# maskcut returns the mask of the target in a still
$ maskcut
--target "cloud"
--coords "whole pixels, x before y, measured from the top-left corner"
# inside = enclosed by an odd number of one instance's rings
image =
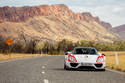
[[[107,6],[97,6],[93,8],[94,7],[88,7],[74,6],[70,6],[70,9],[73,9],[73,11],[80,12],[88,12],[92,13],[93,16],[99,16],[101,20],[108,22],[110,22],[113,26],[117,26],[121,24],[125,24],[125,18],[124,20],[125,16],[125,12],[123,11],[125,11],[125,7],[123,6],[113,5],[109,5]]]
[[[120,12],[124,10],[122,7],[116,7],[115,9],[114,7],[112,11],[118,13],[116,12]]]

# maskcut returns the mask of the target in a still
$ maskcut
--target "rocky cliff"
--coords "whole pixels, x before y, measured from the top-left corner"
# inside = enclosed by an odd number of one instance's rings
[[[62,4],[58,5],[54,5],[48,6],[50,5],[44,5],[33,7],[4,7],[0,8],[0,22],[10,21],[11,22],[18,22],[25,21],[31,17],[38,16],[48,16],[53,15],[57,17],[57,18],[61,18],[62,17],[67,16],[73,19],[78,19],[83,20],[84,18],[84,16],[82,14],[78,13],[76,14],[73,12],[66,6]]]
[[[89,13],[75,13],[66,6],[67,5],[61,4],[57,4],[55,5],[44,5],[29,7],[30,6],[20,7],[1,7],[0,10],[0,34],[3,38],[7,38],[10,37],[16,39],[21,39],[21,35],[23,35],[29,40],[33,38],[52,40],[56,41],[64,39],[67,39],[75,41],[81,40],[100,41],[107,42],[111,42],[116,39],[117,39],[117,34],[111,33],[106,28],[105,30],[105,25],[102,24],[102,20],[101,22],[98,17],[94,17]]]

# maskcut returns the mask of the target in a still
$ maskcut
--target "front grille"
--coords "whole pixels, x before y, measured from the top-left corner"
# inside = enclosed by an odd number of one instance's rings
[[[92,66],[79,66],[81,67],[77,67],[80,69],[96,69]]]
[[[73,67],[75,67],[79,64],[77,63],[71,63],[69,64]]]
[[[95,64],[96,67],[102,67],[104,65],[102,64]]]

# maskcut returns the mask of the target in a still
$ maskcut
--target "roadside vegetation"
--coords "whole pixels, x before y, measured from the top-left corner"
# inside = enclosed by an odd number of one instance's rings
[[[125,55],[120,55],[119,57],[118,55],[119,64],[117,66],[116,63],[115,56],[106,56],[106,64],[108,68],[109,66],[109,68],[121,71],[124,71],[125,73]]]
[[[105,43],[95,42],[83,40],[76,42],[75,43],[71,41],[64,39],[64,40],[57,42],[50,42],[46,41],[42,42],[35,40],[28,42],[22,42],[18,41],[9,46],[4,42],[6,41],[0,41],[0,60],[5,60],[19,58],[32,57],[41,56],[58,55],[63,55],[68,51],[72,51],[74,47],[94,47],[101,53],[103,53],[107,55],[115,55],[116,50],[118,54],[119,55],[121,56],[118,56],[119,61],[119,65],[116,65],[116,63],[115,56],[106,56],[107,67],[114,69],[120,70],[121,71],[125,71],[125,42],[121,41],[115,41],[112,43]]]
[[[103,53],[106,55],[106,67],[109,68],[121,71],[124,71],[125,73],[125,51],[100,51],[98,52]],[[115,57],[116,52],[117,52],[118,58],[118,66],[116,63],[116,55]]]
[[[42,42],[35,40],[24,43],[26,42],[24,42],[16,41],[18,42],[11,44],[13,45],[8,46],[5,42],[6,41],[1,41],[0,44],[0,53],[6,54],[11,53],[23,53],[38,54],[42,54],[40,53],[47,54],[57,55],[59,54],[63,55],[66,51],[72,51],[74,47],[94,47],[99,51],[125,51],[125,42],[121,41],[115,41],[112,43],[105,43],[95,42],[82,40],[74,43],[74,42],[64,39],[64,40],[57,42],[50,42],[46,41]]]

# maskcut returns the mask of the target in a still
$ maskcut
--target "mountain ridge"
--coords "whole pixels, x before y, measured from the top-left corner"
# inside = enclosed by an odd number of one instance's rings
[[[89,13],[75,13],[66,6],[67,5],[61,4],[57,4],[55,5],[46,5],[34,6],[16,7],[0,7],[0,27],[1,25],[0,31],[1,31],[0,35],[2,35],[4,39],[5,38],[11,37],[16,39],[21,39],[20,35],[22,35],[22,31],[26,38],[29,40],[30,40],[37,37],[41,39],[41,38],[45,39],[58,41],[62,39],[68,39],[74,41],[83,40],[96,41],[111,42],[116,39],[118,35],[113,33],[111,33],[105,28],[105,24],[107,24],[108,27],[110,25],[104,21],[101,25],[102,21],[100,21],[98,17],[94,17]],[[29,36],[29,39],[28,38]]]
[[[103,26],[107,28],[110,27],[112,27],[111,24],[108,23],[103,21],[100,21],[99,17],[93,17],[89,12],[79,13],[75,13],[70,10],[66,5],[62,4],[57,4],[55,5],[48,5],[32,6],[16,7],[11,7],[7,6],[3,7],[0,7],[0,13],[1,11],[0,16],[0,22],[8,21],[13,22],[18,22],[25,21],[29,18],[35,16],[41,16],[39,15],[44,16],[49,15],[51,12],[51,14],[55,13],[56,16],[59,17],[62,15],[60,13],[64,12],[65,9],[68,13],[66,14],[70,14],[68,15],[72,17],[71,18],[83,20],[90,21],[91,19],[91,21],[93,20],[99,23]],[[61,10],[63,7],[63,11]]]
[[[117,26],[111,29],[113,32],[114,30],[114,32],[119,34],[122,40],[125,40],[125,35],[124,37],[125,33],[125,24],[122,25],[118,26]]]

